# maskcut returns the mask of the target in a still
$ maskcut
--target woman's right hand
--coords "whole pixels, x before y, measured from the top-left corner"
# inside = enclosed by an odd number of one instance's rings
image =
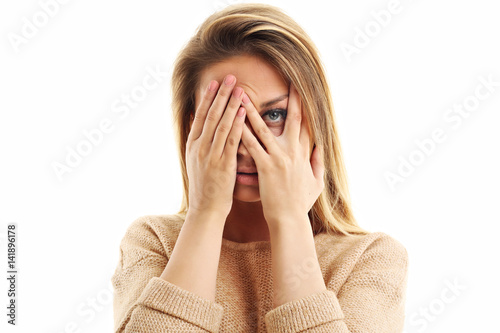
[[[186,143],[186,166],[189,182],[189,206],[188,211],[205,214],[209,213],[222,214],[225,218],[229,213],[232,206],[234,188],[236,179],[237,161],[237,152],[243,129],[243,125],[245,118],[245,111],[241,106],[243,91],[242,87],[235,87],[236,79],[233,75],[227,75],[219,90],[217,81],[212,80],[205,91],[200,104],[195,113],[194,120]]]

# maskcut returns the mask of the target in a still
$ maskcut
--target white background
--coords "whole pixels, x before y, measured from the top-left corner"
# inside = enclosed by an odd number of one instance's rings
[[[214,10],[233,1],[167,1],[151,0],[67,1],[44,23],[41,1],[2,1],[0,5],[0,159],[0,240],[2,276],[6,276],[6,224],[14,222],[18,224],[18,327],[6,325],[7,280],[0,278],[1,330],[11,332],[113,332],[110,278],[118,262],[119,243],[131,222],[142,215],[176,213],[181,203],[181,181],[171,119],[169,78],[175,56],[197,27]],[[389,23],[377,32],[373,12],[388,8],[389,0],[327,2],[313,1],[267,1],[283,9],[307,31],[319,49],[329,77],[346,163],[355,213],[360,225],[371,231],[383,231],[400,241],[407,248],[410,259],[405,332],[489,332],[498,329],[499,298],[498,239],[500,216],[498,211],[500,120],[500,56],[498,11],[491,0],[457,1],[401,0]],[[58,179],[52,165],[64,162],[69,150],[86,140],[82,131],[95,129],[107,117],[114,127],[72,171]],[[149,69],[158,67],[169,75],[122,119],[113,110],[113,104],[141,84]],[[496,83],[488,94],[460,123],[443,118],[454,104],[473,103],[480,76]],[[421,163],[391,189],[385,177],[387,172],[397,173],[401,160],[411,158]],[[367,28],[371,29],[368,44],[347,58],[340,45],[354,45],[357,33]],[[447,136],[426,155],[420,151],[415,141],[428,140],[438,128]],[[38,19],[39,28],[16,47],[11,41],[14,35],[22,36],[23,26]],[[449,288],[454,283],[460,286],[456,291]]]

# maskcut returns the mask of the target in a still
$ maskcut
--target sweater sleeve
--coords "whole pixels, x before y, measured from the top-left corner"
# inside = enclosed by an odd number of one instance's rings
[[[318,333],[345,333],[364,332],[389,333],[402,332],[404,324],[405,299],[407,276],[408,255],[406,250],[399,242],[387,235],[383,235],[370,244],[359,258],[351,272],[337,294],[333,290],[333,278],[326,283],[327,290],[282,304],[268,312],[265,317],[266,326],[269,333],[311,332]]]
[[[115,333],[153,333],[178,331],[201,332],[218,332],[223,313],[223,306],[181,288],[165,280],[160,277],[168,261],[164,246],[161,242],[147,216],[144,216],[134,221],[128,229],[120,245],[119,262],[111,279],[114,289],[113,308]]]

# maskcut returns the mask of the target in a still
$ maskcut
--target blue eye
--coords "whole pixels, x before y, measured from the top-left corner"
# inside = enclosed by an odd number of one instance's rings
[[[286,118],[287,112],[287,110],[283,109],[273,109],[266,112],[262,115],[263,118],[268,115],[271,120],[271,124],[278,124],[282,121],[284,122]],[[282,117],[281,121],[276,119],[279,119],[280,115]]]

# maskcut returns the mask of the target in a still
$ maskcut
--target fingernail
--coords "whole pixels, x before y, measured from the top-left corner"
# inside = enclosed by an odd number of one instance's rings
[[[247,95],[245,93],[242,98],[242,101],[244,104],[248,104],[250,101]]]
[[[234,82],[235,78],[233,75],[229,75],[225,78],[224,82],[226,85],[230,85]]]
[[[233,91],[233,96],[236,97],[240,97],[243,92],[243,89],[240,87],[236,87]]]
[[[218,81],[212,80],[209,85],[208,89],[211,91],[215,91],[216,90],[217,82]]]
[[[243,117],[245,114],[245,110],[242,106],[238,111],[237,114],[238,116]]]

